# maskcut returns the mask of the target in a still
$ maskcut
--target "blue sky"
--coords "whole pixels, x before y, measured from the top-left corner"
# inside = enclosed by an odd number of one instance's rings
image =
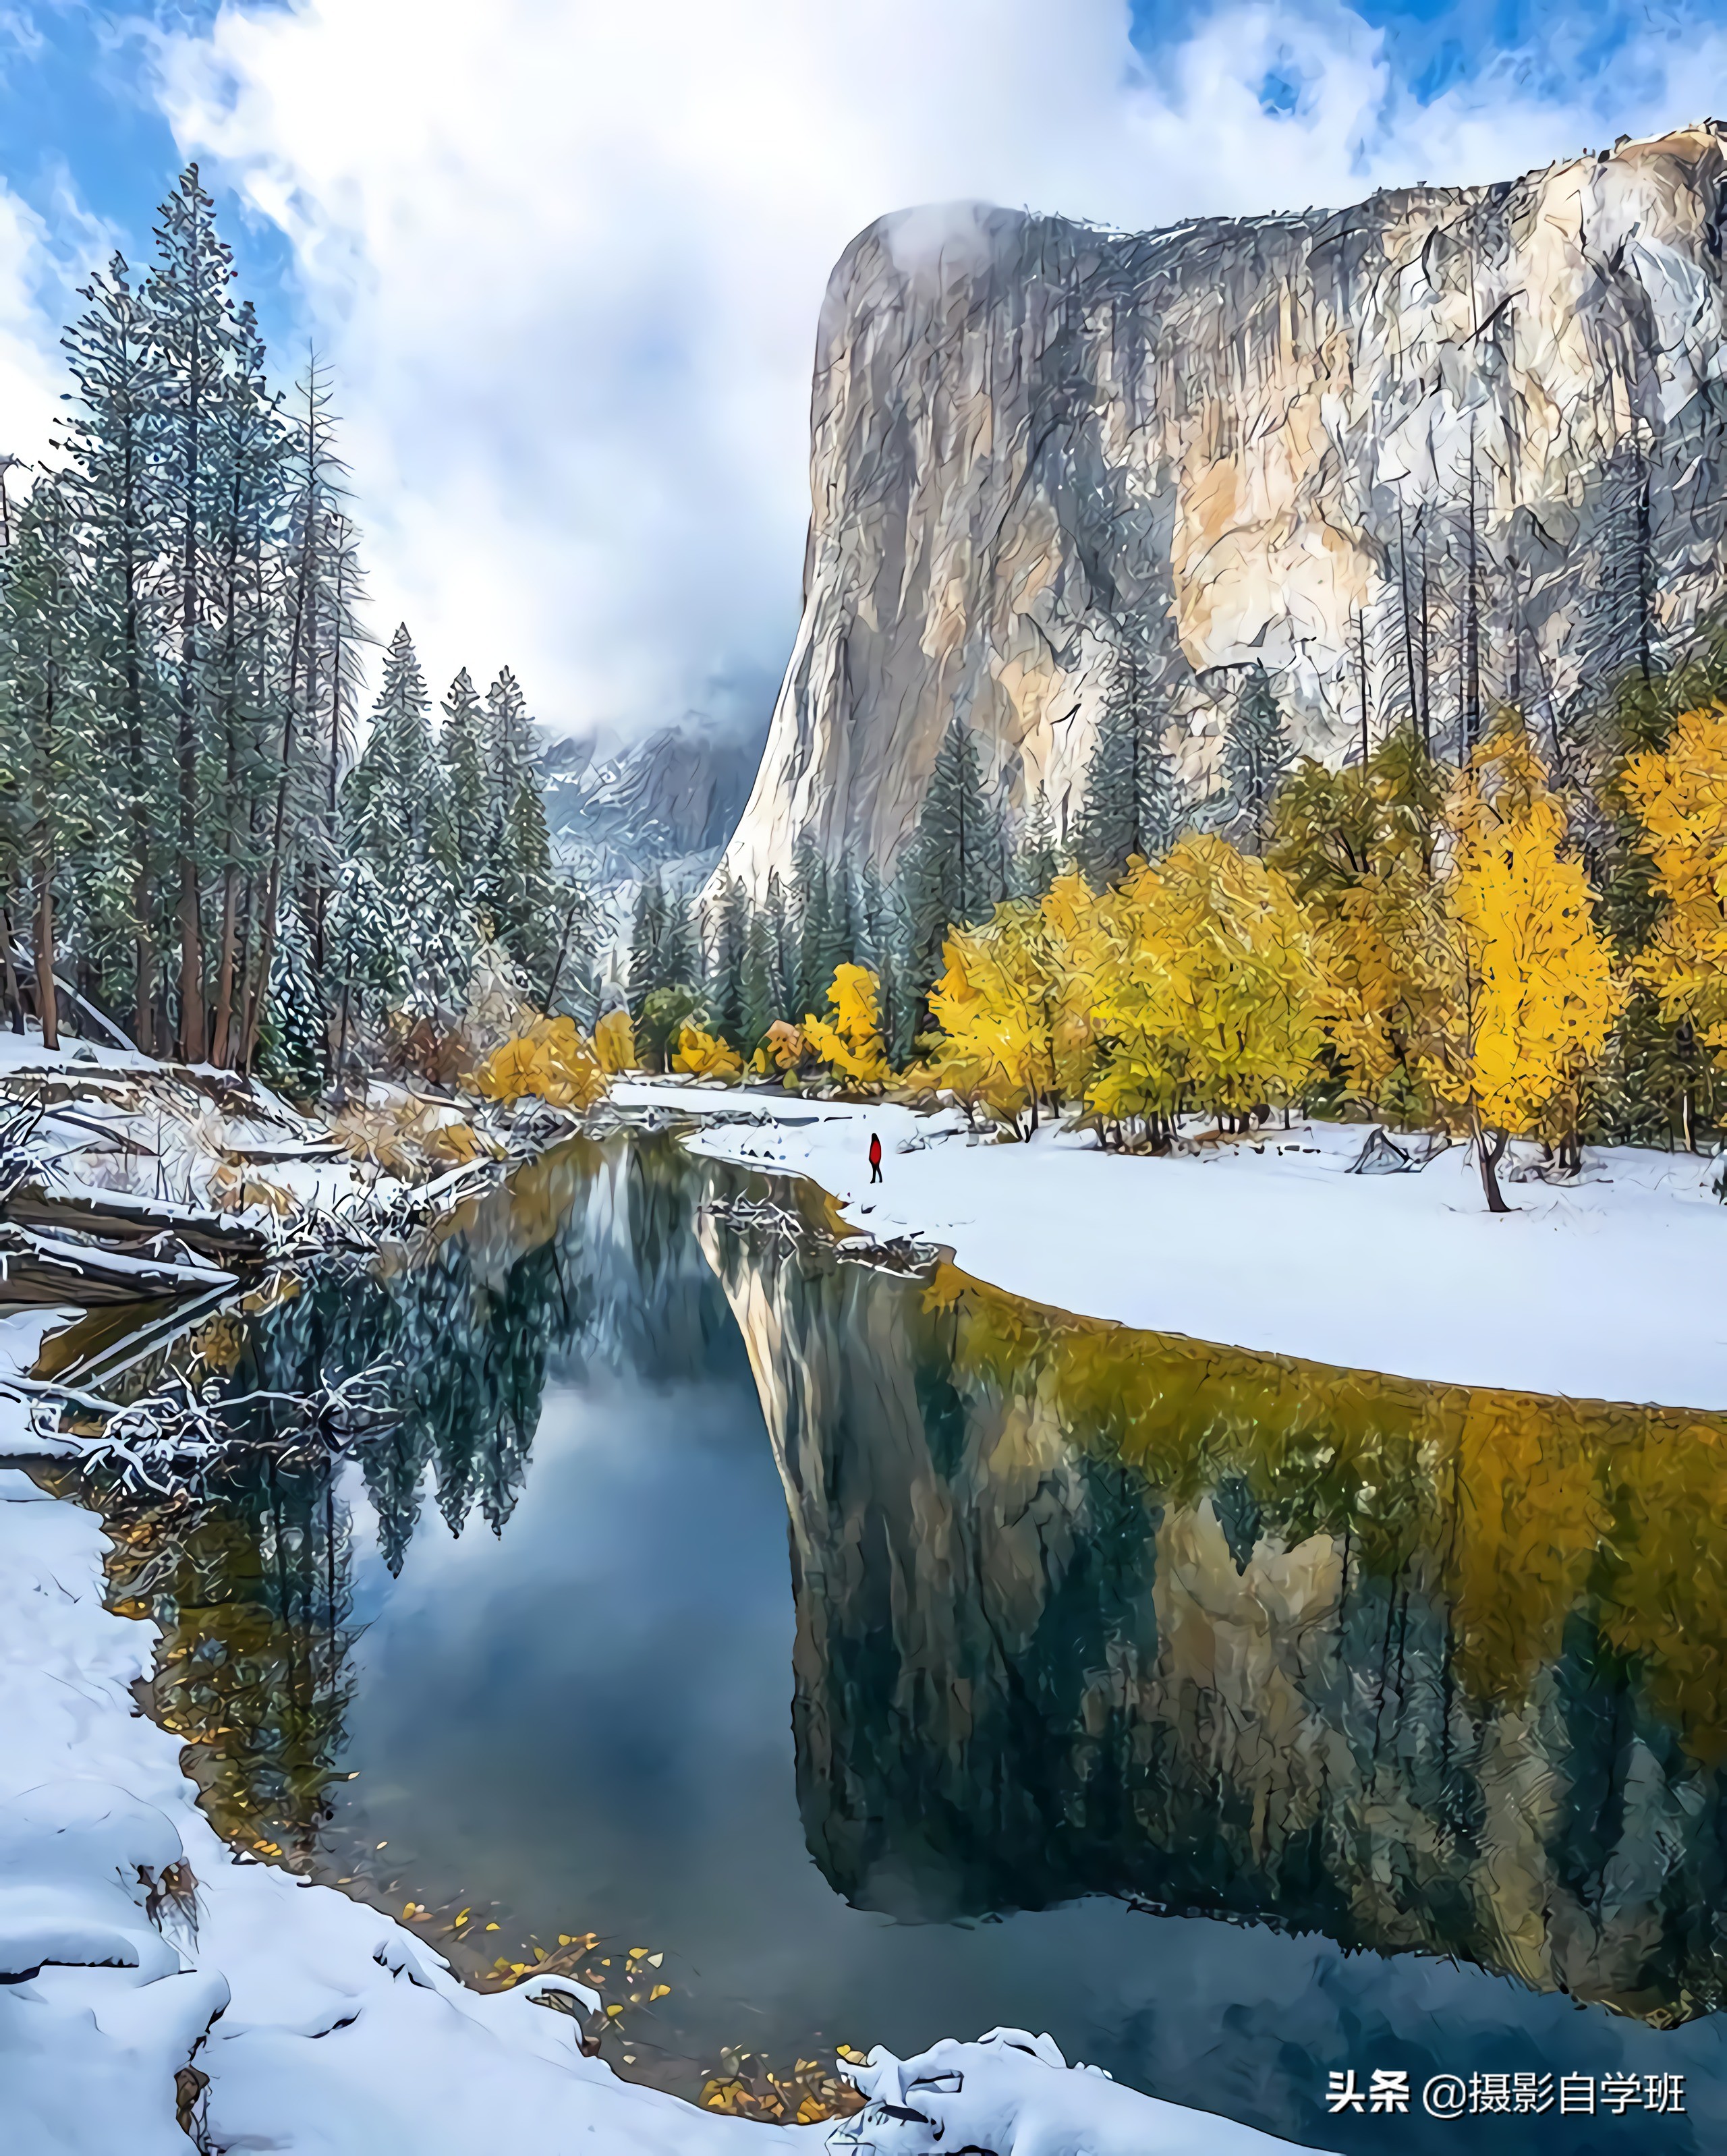
[[[58,385],[57,337],[76,275],[111,243],[143,259],[154,208],[186,154],[198,156],[284,377],[314,339],[336,367],[381,630],[408,618],[436,676],[513,663],[554,726],[649,725],[687,706],[759,705],[784,660],[795,624],[806,516],[809,356],[827,270],[861,225],[907,203],[978,196],[1140,228],[1188,216],[1347,203],[1380,184],[1497,179],[1586,148],[1727,110],[1727,26],[1718,6],[1493,0],[266,0],[112,8],[83,0],[0,0],[0,448],[44,454]]]

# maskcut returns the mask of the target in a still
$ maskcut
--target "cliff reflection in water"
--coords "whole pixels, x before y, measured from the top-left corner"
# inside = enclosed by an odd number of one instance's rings
[[[1727,1830],[1721,1788],[1727,1469],[1719,1418],[1412,1384],[1070,1320],[1015,1302],[945,1268],[926,1290],[846,1263],[812,1270],[781,1246],[703,1225],[706,1246],[745,1334],[790,1507],[798,1622],[794,1717],[800,1804],[812,1851],[830,1882],[857,1906],[927,1921],[1038,1907],[1093,1892],[1329,1935],[1344,1945],[1441,1953],[1665,2024],[1722,2004]]]

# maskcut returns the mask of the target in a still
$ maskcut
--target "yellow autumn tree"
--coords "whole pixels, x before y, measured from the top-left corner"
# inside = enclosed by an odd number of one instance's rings
[[[1082,1098],[1096,1066],[1097,1050],[1092,1007],[1097,968],[1098,901],[1080,875],[1060,876],[1043,897],[1001,903],[988,924],[951,935],[944,947],[945,968],[928,998],[931,1018],[938,1029],[928,1059],[912,1081],[924,1091],[948,1091],[970,1107],[980,1107],[1017,1137],[1028,1137],[1038,1128],[1041,1106]]]
[[[569,1016],[537,1019],[521,1034],[501,1044],[484,1060],[475,1075],[475,1088],[484,1097],[509,1102],[532,1096],[553,1106],[583,1110],[602,1097],[606,1089],[604,1071]]]
[[[837,968],[826,996],[832,1012],[831,1023],[807,1014],[801,1027],[802,1046],[842,1076],[860,1086],[881,1086],[892,1077],[880,1030],[878,979],[871,969],[844,963]]]
[[[798,1072],[804,1057],[805,1045],[802,1031],[784,1019],[776,1019],[769,1027],[756,1052],[755,1062],[764,1076],[771,1065],[782,1074],[784,1087],[795,1089]]]
[[[1423,981],[1422,1016],[1414,1056],[1436,1096],[1472,1136],[1489,1210],[1508,1211],[1495,1173],[1510,1136],[1555,1134],[1575,1153],[1578,1089],[1589,1065],[1600,1055],[1622,1000],[1606,940],[1595,923],[1593,897],[1582,865],[1569,855],[1564,810],[1547,788],[1545,771],[1519,721],[1510,717],[1476,748],[1448,801],[1449,859],[1437,884],[1409,963]]]
[[[1324,986],[1314,936],[1284,875],[1213,835],[1190,835],[1155,865],[1138,865],[1121,886],[1107,918],[1093,1010],[1107,1055],[1088,1097],[1095,1111],[1113,1122],[1139,1122],[1155,1137],[1167,1132],[1185,1100],[1215,1113],[1225,1127],[1240,1129],[1253,1109],[1293,1101],[1309,1081],[1323,1040],[1322,1009]]]
[[[1716,1050],[1717,1065],[1727,1068],[1727,704],[1717,702],[1679,716],[1665,749],[1632,756],[1620,778],[1620,790],[1642,824],[1641,844],[1652,862],[1663,911],[1634,970],[1656,996],[1665,1019],[1689,1019],[1702,1042]]]
[[[609,1075],[617,1075],[636,1068],[637,1062],[632,1025],[628,1010],[620,1007],[604,1014],[595,1025],[593,1043],[595,1055],[602,1070]]]
[[[738,1052],[722,1036],[712,1035],[693,1024],[686,1023],[681,1027],[677,1050],[671,1058],[671,1069],[691,1075],[735,1082],[742,1075],[742,1060]]]
[[[1424,1002],[1431,989],[1412,957],[1421,947],[1445,789],[1442,773],[1411,727],[1403,727],[1380,740],[1366,762],[1334,769],[1304,758],[1281,788],[1273,807],[1273,837],[1267,858],[1289,879],[1318,932],[1326,987],[1324,1005],[1327,1031],[1350,1091],[1383,1114],[1406,1122],[1430,1120],[1432,1105],[1411,1062],[1410,1044],[1424,1023]]]

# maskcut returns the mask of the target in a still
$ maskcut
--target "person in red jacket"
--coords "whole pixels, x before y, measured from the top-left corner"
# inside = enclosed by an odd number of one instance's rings
[[[881,1183],[882,1179],[881,1163],[882,1156],[882,1150],[879,1136],[872,1132],[869,1142],[868,1155],[871,1168],[871,1180],[872,1184]]]

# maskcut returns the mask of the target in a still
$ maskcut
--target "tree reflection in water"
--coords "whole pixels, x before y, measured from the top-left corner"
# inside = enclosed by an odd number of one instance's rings
[[[456,1535],[476,1517],[501,1535],[521,1494],[549,1372],[578,1379],[591,1358],[625,1362],[667,1381],[701,1369],[715,1333],[731,1322],[691,1229],[705,1183],[675,1147],[577,1140],[537,1160],[500,1190],[461,1208],[424,1245],[383,1267],[316,1267],[243,1322],[220,1317],[171,1352],[177,1366],[231,1396],[266,1391],[302,1394],[383,1360],[393,1367],[392,1425],[353,1447],[385,1563],[397,1574],[428,1501]],[[188,1747],[187,1762],[220,1832],[304,1871],[314,1865],[337,1779],[349,1692],[349,1519],[335,1489],[341,1463],[323,1460],[290,1467],[260,1461],[224,1473],[206,1501],[153,1505],[109,1499],[113,1604],[162,1627],[151,1709]],[[135,1365],[116,1393],[137,1394],[161,1376],[166,1356]],[[284,1435],[285,1409],[266,1403],[252,1411],[260,1435]]]
[[[703,1229],[749,1344],[792,1509],[799,1623],[795,1712],[800,1800],[812,1849],[830,1881],[856,1904],[926,1920],[1046,1905],[1092,1892],[1327,1934],[1344,1945],[1442,1953],[1665,2025],[1721,2005],[1727,1813],[1721,1802],[1727,1467],[1720,1418],[1416,1384],[1075,1321],[1020,1303],[945,1268],[920,1296],[844,1264],[816,1278],[780,1250]]]
[[[305,1389],[389,1356],[400,1368],[397,1426],[357,1448],[385,1560],[398,1569],[428,1501],[455,1532],[478,1519],[501,1533],[521,1491],[547,1382],[605,1362],[666,1378],[701,1374],[735,1320],[748,1351],[789,1509],[797,1630],[792,1686],[799,1799],[810,1850],[832,1887],[858,1907],[936,1922],[1104,1894],[1327,1936],[1344,1945],[1445,1954],[1663,2025],[1721,2005],[1727,1815],[1721,1801],[1727,1465],[1719,1419],[1424,1386],[1063,1319],[943,1270],[932,1283],[901,1279],[717,1221],[698,1209],[711,1188],[762,1188],[653,1140],[567,1145],[463,1214],[409,1264],[370,1273],[319,1270],[245,1325],[209,1327],[195,1350],[231,1390]],[[208,1506],[172,1516],[116,1515],[116,1595],[164,1623],[156,1711],[186,1738],[222,1830],[309,1866],[341,1771],[350,1625],[346,1524],[326,1468],[233,1476]]]

